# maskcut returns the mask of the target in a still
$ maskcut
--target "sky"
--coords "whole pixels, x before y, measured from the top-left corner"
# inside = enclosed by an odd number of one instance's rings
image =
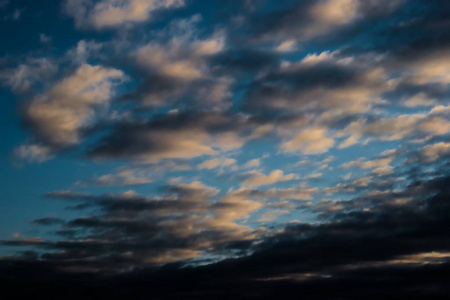
[[[0,279],[15,295],[52,299],[279,299],[286,294],[310,299],[444,299],[449,295],[450,255],[450,2],[413,0],[248,0],[236,1],[214,0],[0,0],[0,141]]]

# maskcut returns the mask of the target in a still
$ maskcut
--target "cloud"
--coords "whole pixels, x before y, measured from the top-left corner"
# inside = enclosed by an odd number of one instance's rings
[[[371,137],[375,137],[389,141],[402,139],[410,137],[420,138],[444,135],[450,131],[450,124],[448,120],[449,116],[449,110],[447,106],[434,106],[428,113],[407,114],[390,117],[380,118],[373,120],[360,120],[350,123],[347,127],[336,134],[339,137],[349,135],[348,139],[341,143],[339,148],[344,148],[350,145],[357,143],[362,136]]]
[[[429,99],[425,93],[419,93],[408,99],[404,102],[404,106],[408,107],[425,106],[433,106],[437,103],[433,100],[435,99]]]
[[[450,155],[450,143],[442,142],[434,144],[430,145],[429,145],[422,148],[419,152],[422,161],[426,163],[434,162],[440,159],[449,155]]]
[[[111,270],[119,271],[130,266],[162,264],[196,258],[205,253],[219,255],[233,249],[225,249],[223,245],[237,241],[252,240],[258,237],[258,233],[248,227],[236,222],[249,218],[249,214],[263,206],[258,202],[249,200],[239,194],[231,193],[218,197],[219,190],[196,181],[189,183],[173,182],[161,187],[162,194],[158,196],[142,196],[132,191],[122,193],[98,195],[68,191],[47,193],[46,197],[65,200],[77,205],[71,208],[87,212],[87,214],[68,221],[62,220],[55,221],[51,218],[35,219],[34,223],[42,225],[60,225],[62,229],[56,232],[67,236],[72,239],[56,243],[41,239],[37,241],[25,240],[6,242],[10,245],[29,245],[63,251],[58,253],[46,253],[47,259],[57,260],[72,256],[79,257],[65,267],[81,265],[86,272],[94,272],[105,267]],[[84,265],[83,261],[97,255],[90,266]],[[115,256],[121,257],[119,262],[111,263]]]
[[[20,64],[14,68],[7,71],[4,77],[6,77],[6,82],[11,88],[15,92],[21,93],[25,93],[29,91],[44,80],[49,79],[57,72],[58,68],[54,61],[48,58],[28,58],[25,62]]]
[[[51,37],[46,35],[42,33],[40,33],[39,38],[40,43],[44,45],[49,44],[52,42],[52,38]]]
[[[32,99],[23,111],[23,116],[29,126],[34,133],[36,137],[52,149],[58,149],[78,144],[82,136],[82,130],[95,123],[96,111],[101,107],[107,105],[113,93],[113,87],[117,81],[124,80],[126,76],[119,70],[84,64],[70,76],[57,83],[45,93]]]
[[[84,40],[80,40],[75,47],[67,51],[66,56],[68,60],[77,65],[82,65],[87,63],[90,59],[100,57],[105,54],[102,54],[102,50],[105,51],[105,44],[96,42],[92,40],[88,41]]]
[[[398,61],[393,65],[398,68],[403,68],[409,71],[409,76],[405,76],[404,80],[409,81],[415,84],[421,84],[434,82],[437,83],[448,84],[450,81],[450,77],[448,73],[448,68],[450,64],[450,57],[448,54],[448,45],[444,44],[436,48],[434,44],[431,43],[425,47],[421,45],[416,47],[407,48],[394,57]]]
[[[99,29],[117,27],[127,23],[137,23],[150,20],[155,11],[180,7],[184,5],[184,0],[132,0],[128,1],[118,0],[101,0],[99,1],[85,0],[80,1],[76,0],[66,0],[64,3],[64,9],[66,13],[74,18],[77,27],[84,28],[92,28]]]
[[[152,182],[152,180],[140,174],[136,174],[130,170],[126,170],[120,172],[116,174],[109,174],[100,176],[96,178],[78,181],[76,185],[82,186],[91,185],[108,187],[109,186],[129,186],[146,184]]]
[[[282,52],[288,52],[296,50],[296,44],[295,40],[287,40],[283,42],[276,48],[277,51]]]
[[[188,81],[197,79],[205,76],[203,71],[204,67],[204,57],[215,54],[222,50],[224,46],[223,41],[221,37],[217,37],[209,40],[198,41],[187,43],[182,40],[174,38],[169,45],[165,46],[150,44],[140,48],[133,54],[138,64],[150,70],[158,72],[170,78]]]
[[[46,226],[58,224],[64,224],[64,220],[63,220],[59,218],[55,218],[47,217],[48,218],[44,218],[33,220],[34,225],[35,224],[42,225]]]
[[[276,40],[294,38],[304,41],[314,38],[326,36],[331,36],[351,27],[356,26],[365,19],[388,15],[398,7],[401,1],[393,1],[388,4],[384,2],[376,1],[342,0],[321,0],[319,1],[304,1],[283,7],[275,12],[270,12],[266,15],[262,16],[261,19],[256,18],[256,26],[255,33],[257,40]],[[263,16],[266,23],[262,20]]]
[[[357,167],[363,169],[369,169],[373,168],[386,166],[390,164],[394,158],[395,157],[389,157],[385,158],[365,161],[361,159],[356,160],[346,163],[343,164],[339,167],[347,169],[353,167]]]
[[[320,191],[319,190],[318,188],[310,187],[294,187],[292,188],[283,189],[277,188],[271,189],[266,191],[265,194],[267,197],[282,199],[306,200],[312,200],[312,195]]]
[[[222,151],[232,150],[241,147],[246,141],[246,137],[239,134],[246,122],[244,118],[221,113],[211,112],[194,114],[178,113],[169,113],[146,123],[126,123],[117,125],[112,134],[104,138],[89,154],[94,159],[135,159],[154,162],[170,158],[189,158],[206,155],[215,155]]]
[[[230,166],[236,164],[237,161],[235,159],[231,159],[229,158],[225,159],[213,158],[215,159],[207,160],[198,165],[198,168],[201,169],[213,169],[219,167],[225,167]]]
[[[286,174],[285,176],[282,170],[275,170],[270,173],[271,174],[266,175],[262,173],[256,172],[250,172],[251,176],[244,180],[245,181],[241,184],[244,186],[253,187],[255,187],[263,185],[269,185],[274,183],[288,181],[292,180],[296,178],[296,174]]]
[[[368,111],[375,104],[382,103],[381,94],[393,88],[388,82],[386,71],[377,63],[379,59],[376,55],[354,56],[348,56],[338,51],[333,52],[325,51],[319,54],[311,53],[300,60],[283,62],[268,72],[263,73],[251,84],[246,96],[245,108],[254,113],[261,113],[267,111],[281,111],[298,112],[309,111],[322,112],[329,111],[328,114],[343,114],[347,115],[356,114]]]
[[[15,22],[19,20],[23,13],[24,9],[16,8],[12,11],[12,12],[2,17],[2,21],[11,21]],[[8,2],[0,2],[0,9],[4,9],[10,3]]]
[[[52,149],[48,147],[44,146],[36,145],[31,145],[25,144],[20,146],[14,150],[14,154],[16,157],[29,162],[36,162],[41,163],[51,158],[52,156]]]
[[[139,102],[146,106],[158,107],[177,104],[181,101],[189,101],[191,105],[212,106],[216,108],[222,106],[227,107],[226,101],[231,97],[229,89],[233,81],[230,76],[220,76],[213,73],[209,60],[223,50],[225,46],[225,35],[221,32],[216,32],[207,38],[201,40],[196,36],[198,23],[202,19],[196,15],[189,19],[177,22],[173,20],[171,27],[179,28],[181,22],[185,23],[183,29],[176,29],[170,40],[164,43],[152,42],[140,47],[129,54],[129,58],[142,75],[141,84],[133,91],[124,97],[125,99]]]
[[[273,210],[263,214],[257,221],[260,222],[268,222],[276,220],[279,216],[290,213],[289,212],[289,210]]]
[[[257,158],[249,160],[246,164],[245,162],[244,167],[247,168],[252,168],[259,167],[261,163],[260,159],[255,159]]]
[[[395,148],[391,150],[384,151],[374,159],[370,160],[365,160],[364,158],[360,158],[341,165],[340,167],[346,169],[355,167],[361,169],[373,169],[371,173],[380,176],[384,176],[389,175],[394,173],[394,168],[390,165],[393,160],[398,156],[398,152]]]
[[[310,33],[308,34],[312,35],[329,30],[336,26],[342,25],[350,22],[354,20],[358,15],[358,11],[359,1],[351,0],[345,0],[331,1],[327,0],[325,1],[320,1],[313,5],[310,9],[311,18],[315,21],[309,29]]]
[[[235,228],[246,231],[249,230],[244,226],[231,223],[236,220],[246,219],[249,217],[249,213],[257,210],[262,207],[262,204],[258,202],[249,200],[243,197],[244,195],[240,193],[235,193],[231,192],[224,196],[221,200],[215,207],[216,213],[214,217],[210,220],[212,226],[222,226],[225,228]]]
[[[317,154],[326,152],[330,148],[335,144],[334,140],[327,135],[327,128],[308,128],[298,133],[291,139],[285,142],[281,145],[282,149],[289,152],[298,151],[307,154]]]

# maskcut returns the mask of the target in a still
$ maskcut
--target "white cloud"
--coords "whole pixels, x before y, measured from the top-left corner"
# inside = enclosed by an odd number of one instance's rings
[[[450,84],[450,56],[447,49],[443,49],[430,53],[421,56],[413,61],[409,61],[402,66],[413,74],[407,79],[413,83],[418,84],[423,84],[435,82],[435,83]]]
[[[205,64],[204,57],[214,54],[222,50],[224,46],[224,41],[222,36],[215,36],[210,39],[204,40],[199,40],[192,42],[187,42],[180,38],[173,38],[170,43],[166,45],[160,45],[152,43],[142,47],[132,54],[132,57],[136,59],[137,63],[142,66],[153,72],[157,72],[168,77],[181,80],[189,81],[206,76],[205,69]]]
[[[245,199],[249,196],[245,190],[236,190],[228,193],[223,197],[215,208],[216,214],[210,223],[210,226],[215,226],[236,227],[236,224],[232,223],[233,221],[248,218],[250,212],[260,209],[262,206],[262,204],[258,202]],[[241,227],[238,224],[237,227]]]
[[[206,39],[197,39],[194,29],[188,29],[188,34],[181,33],[165,43],[157,43],[153,42],[140,47],[129,55],[136,65],[151,78],[150,82],[138,96],[141,102],[150,106],[164,106],[183,97],[194,98],[196,102],[200,102],[204,104],[213,104],[216,109],[219,105],[229,106],[228,100],[231,95],[230,86],[234,81],[228,77],[212,76],[208,60],[210,56],[223,50],[225,46],[223,33],[218,32]],[[189,22],[195,23],[195,19]],[[190,28],[193,25],[186,25]]]
[[[73,63],[80,65],[87,63],[90,58],[94,57],[99,56],[100,50],[104,49],[104,44],[93,41],[80,40],[74,48],[68,51],[66,55],[68,60],[69,60]]]
[[[319,31],[325,30],[332,26],[340,25],[348,23],[355,19],[358,15],[359,0],[324,0],[316,2],[318,3],[311,8],[311,12],[313,16],[317,22],[315,26],[314,30]]]
[[[362,159],[360,159],[346,163],[342,164],[341,167],[345,169],[353,167],[357,167],[361,169],[369,169],[379,167],[387,166],[392,162],[393,158],[394,157],[386,157],[388,158],[377,159],[373,160],[365,161]]]
[[[296,178],[296,174],[286,174],[285,176],[282,170],[275,170],[270,173],[270,174],[266,175],[262,173],[257,172],[253,172],[249,174],[253,174],[243,182],[243,186],[254,187],[264,185],[268,185],[279,182],[288,181],[292,180]]]
[[[20,146],[14,150],[14,155],[19,158],[26,161],[31,162],[36,162],[40,163],[45,161],[51,158],[52,151],[51,148],[45,146],[24,144]]]
[[[265,195],[268,197],[280,199],[307,200],[311,200],[314,193],[318,192],[318,188],[309,187],[305,187],[299,186],[301,187],[297,187],[285,189],[271,189],[265,192]]]
[[[9,85],[14,92],[21,92],[21,93],[29,91],[35,84],[47,79],[57,72],[57,66],[54,61],[47,58],[29,58],[25,63],[21,63],[15,68],[7,72],[6,77],[7,84]]]
[[[125,23],[133,23],[142,22],[150,20],[154,11],[162,9],[166,9],[180,7],[184,5],[184,0],[102,0],[95,2],[91,0],[66,0],[64,6],[66,13],[73,17],[75,20],[77,27],[85,27],[99,29],[119,26]]]
[[[135,172],[128,170],[115,174],[111,174],[103,175],[99,177],[91,179],[79,181],[76,185],[83,186],[89,185],[104,186],[126,186],[139,185],[148,183],[153,182],[149,178],[140,174],[136,174]]]
[[[284,210],[278,209],[276,210],[272,210],[265,213],[256,221],[261,222],[268,222],[276,220],[279,216],[286,214],[289,214],[290,211],[288,210]]]
[[[80,130],[88,125],[93,123],[96,111],[96,107],[107,104],[112,94],[112,89],[114,84],[114,80],[123,80],[126,76],[119,70],[83,64],[75,73],[56,84],[46,93],[33,99],[25,111],[25,115],[28,121],[31,125],[37,136],[50,145],[57,147],[62,147],[77,144],[80,139]]]
[[[409,98],[405,101],[404,101],[403,105],[407,107],[427,106],[433,106],[437,103],[434,100],[427,97],[425,93],[419,93]]]
[[[254,168],[260,166],[261,162],[260,159],[252,159],[250,160],[246,163],[245,163],[243,167],[246,168]]]
[[[434,162],[438,160],[442,157],[450,155],[450,143],[445,142],[442,142],[426,146],[420,150],[420,154],[423,161],[426,162]]]
[[[279,52],[288,52],[296,50],[296,41],[291,39],[289,39],[280,44],[276,49]]]
[[[208,160],[207,160],[198,165],[198,168],[201,169],[213,169],[219,167],[225,167],[234,165],[237,161],[235,159],[225,158],[216,158]]]
[[[289,152],[293,151],[297,151],[301,152],[305,154],[317,154],[327,152],[329,148],[333,147],[334,143],[334,139],[329,137],[326,128],[315,127],[311,127],[303,130],[297,134],[291,139],[287,141],[282,144],[282,149]]]
[[[334,137],[350,136],[340,144],[338,148],[344,148],[353,144],[357,144],[363,136],[374,137],[389,141],[403,139],[409,137],[416,137],[429,138],[433,136],[437,136],[447,134],[450,130],[450,110],[448,106],[435,106],[427,113],[407,114],[390,117],[381,118],[372,122],[368,122],[364,119],[352,122],[344,129],[336,133]]]

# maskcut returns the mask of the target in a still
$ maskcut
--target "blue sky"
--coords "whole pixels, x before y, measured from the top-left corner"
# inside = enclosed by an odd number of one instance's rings
[[[0,253],[2,261],[36,259],[70,273],[76,272],[115,274],[139,268],[158,268],[173,263],[193,268],[205,265],[212,269],[232,259],[250,261],[286,237],[296,241],[306,238],[298,231],[309,226],[318,235],[361,214],[350,226],[355,230],[369,219],[432,209],[435,195],[446,195],[440,183],[448,179],[450,116],[449,97],[450,70],[448,6],[446,1],[320,0],[315,1],[75,0],[50,1],[0,0],[0,29],[4,36],[0,51],[0,137],[2,144],[0,151]],[[424,263],[423,256],[441,264],[450,257],[444,246],[431,243],[429,247],[406,246],[403,251],[371,259],[390,266],[407,257],[416,264]],[[309,272],[323,276],[340,268],[324,264],[324,268],[293,271],[268,275],[261,273],[261,278],[302,278]],[[328,239],[316,245],[327,248]],[[399,228],[410,228],[406,220]],[[378,234],[363,232],[373,238]]]

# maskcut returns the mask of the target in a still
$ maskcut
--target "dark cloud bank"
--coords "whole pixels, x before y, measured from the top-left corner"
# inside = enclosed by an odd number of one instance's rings
[[[3,258],[0,262],[0,273],[4,294],[51,299],[102,299],[119,298],[142,299],[271,299],[288,295],[305,299],[445,299],[448,294],[448,280],[450,273],[449,248],[450,176],[440,176],[428,181],[422,180],[413,182],[402,192],[402,196],[414,199],[405,205],[393,205],[396,195],[381,195],[365,200],[365,206],[371,206],[371,210],[354,209],[334,214],[329,221],[321,224],[289,224],[279,233],[253,244],[249,242],[231,243],[225,246],[243,250],[252,250],[253,254],[235,259],[231,258],[207,265],[188,266],[178,263],[152,267],[136,268],[132,271],[112,274],[103,270],[96,273],[77,272],[75,268],[69,272],[70,267],[81,266],[81,258],[75,266],[71,266],[71,261],[83,257],[86,250],[100,256],[106,255],[104,263],[111,266],[123,264],[113,253],[120,253],[120,243],[114,244],[115,238],[110,236],[111,244],[104,249],[100,244],[80,247],[74,242],[58,242],[41,246],[57,250],[65,250],[69,255],[48,252],[39,259],[36,252],[29,251],[18,257]],[[107,223],[101,219],[91,220],[73,220],[65,225],[79,231],[82,227],[96,228],[100,226],[119,234],[124,230],[132,237],[144,232],[147,236],[151,230],[142,224],[136,225]],[[115,199],[111,197],[99,200],[103,208],[109,210],[160,209],[142,207],[141,199],[132,200],[127,207],[120,207]],[[62,222],[57,219],[40,219],[35,222],[46,225]],[[21,245],[20,241],[2,241],[3,245]],[[39,245],[42,241],[22,241],[23,245]]]

